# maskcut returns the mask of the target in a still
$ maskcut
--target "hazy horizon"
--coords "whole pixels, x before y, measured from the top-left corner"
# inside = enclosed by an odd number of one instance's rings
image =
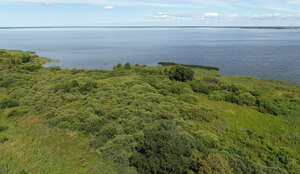
[[[163,25],[188,26],[192,25],[211,26],[295,26],[300,25],[300,0],[226,0],[222,1],[214,0],[207,1],[203,0],[186,0],[182,1],[176,0],[86,0],[0,0],[0,27],[41,26],[60,26],[64,25],[73,26],[124,25],[142,25],[159,26]]]

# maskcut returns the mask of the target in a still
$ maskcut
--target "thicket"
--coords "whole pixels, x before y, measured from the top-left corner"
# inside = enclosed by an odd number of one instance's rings
[[[20,105],[19,104],[18,101],[13,99],[6,98],[1,101],[0,102],[0,108],[2,109],[15,107]]]
[[[210,99],[218,101],[224,101],[240,105],[252,106],[256,107],[259,112],[272,114],[273,115],[293,115],[299,112],[300,110],[296,103],[287,101],[282,101],[284,100],[265,95],[262,91],[252,90],[248,90],[242,87],[230,84],[221,83],[219,84],[211,84],[205,81],[194,80],[190,82],[192,90],[197,93],[202,93],[208,95]]]
[[[291,173],[296,174],[299,167],[299,153],[296,149],[299,136],[298,132],[297,121],[299,114],[299,88],[292,85],[280,88],[275,84],[261,80],[256,84],[244,85],[239,80],[220,77],[217,72],[191,68],[184,66],[151,67],[124,65],[119,64],[112,70],[103,71],[97,70],[90,71],[61,69],[56,67],[43,68],[41,59],[33,56],[22,58],[23,53],[18,53],[21,61],[12,67],[7,61],[9,53],[0,51],[0,100],[1,116],[13,121],[17,116],[38,115],[53,127],[79,132],[78,136],[85,135],[89,140],[90,150],[99,154],[99,158],[113,166],[117,173],[131,174],[138,173],[142,174],[161,173],[186,173],[190,174],[207,173]],[[6,129],[4,125],[0,127],[1,137],[5,137]],[[31,71],[30,69],[25,70],[27,66],[38,66],[42,68]],[[279,118],[256,112],[255,109],[260,112],[278,115]],[[245,106],[241,107],[224,103],[228,102]],[[270,86],[262,87],[259,83],[265,83]],[[285,116],[291,117],[290,121]]]
[[[169,174],[169,173],[176,174],[182,174],[187,173],[189,169],[191,164],[191,160],[192,150],[195,149],[196,143],[193,137],[179,133],[174,122],[168,121],[161,122],[153,128],[145,130],[143,136],[138,138],[138,143],[136,149],[130,160],[130,164],[136,167],[139,174],[148,174],[152,173]]]
[[[197,68],[201,69],[212,70],[219,71],[219,68],[210,66],[197,65],[193,65],[179,64],[171,62],[160,62],[157,64],[164,66],[174,66],[179,65],[184,66],[190,68]]]
[[[168,69],[166,69],[166,73],[168,74],[170,79],[173,80],[184,82],[189,81],[194,79],[194,72],[189,68],[187,68],[183,66],[174,66]]]

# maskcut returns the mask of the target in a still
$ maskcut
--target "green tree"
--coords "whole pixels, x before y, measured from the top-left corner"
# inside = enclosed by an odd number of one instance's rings
[[[191,153],[194,146],[194,142],[192,137],[188,136],[184,136],[179,133],[174,122],[170,121],[162,121],[152,129],[148,129],[144,131],[144,136],[139,138],[137,147],[136,151],[133,155],[130,160],[131,164],[137,168],[138,173],[143,174],[183,174],[187,172],[191,163]]]
[[[122,64],[118,63],[120,64],[118,64],[112,68],[115,70],[118,70],[123,68]]]
[[[127,62],[126,64],[125,62],[124,68],[127,69],[131,69],[131,66],[129,62]]]
[[[169,73],[169,77],[172,81],[173,80],[184,82],[189,80],[193,80],[194,78],[194,74],[193,70],[192,70],[189,68],[183,66],[177,65],[179,66],[175,66],[170,69],[168,73]]]

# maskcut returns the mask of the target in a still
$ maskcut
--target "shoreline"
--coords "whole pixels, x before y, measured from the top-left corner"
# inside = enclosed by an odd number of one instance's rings
[[[287,29],[300,29],[300,26],[31,26],[27,27],[0,27],[0,31],[2,29],[65,29],[63,28],[70,29],[93,28],[97,28],[102,29],[100,28],[119,29],[117,28],[124,29],[148,29],[146,28],[153,29],[165,28],[168,29],[177,29],[175,28],[181,29],[185,29],[183,28],[190,29],[274,29],[278,30]]]

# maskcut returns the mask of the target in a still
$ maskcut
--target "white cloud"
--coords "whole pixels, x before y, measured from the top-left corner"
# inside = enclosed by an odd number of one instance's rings
[[[111,10],[115,8],[114,6],[104,6],[104,9],[109,10]]]
[[[153,18],[163,20],[171,18],[171,16],[168,16],[170,15],[166,12],[158,12],[158,13],[153,15]]]
[[[235,14],[225,15],[215,12],[205,13],[201,15],[201,14],[180,13],[179,13],[160,12],[158,13],[152,15],[152,19],[157,20],[186,20],[195,21],[199,20],[204,21],[214,20],[231,21],[236,21],[240,20],[241,21],[262,20],[266,20],[273,21],[277,20],[294,19],[299,19],[300,21],[300,13],[295,14],[285,15],[278,13],[255,14],[251,15],[247,15]]]
[[[268,18],[277,17],[281,17],[281,14],[279,13],[273,13],[269,14],[262,14],[252,16],[255,18]]]
[[[175,7],[179,6],[179,4],[169,3],[171,4],[165,3],[161,3],[142,1],[144,2],[137,0],[45,0],[47,1],[43,0],[0,0],[0,3],[36,3],[45,4],[45,2],[50,4],[51,3],[57,4],[61,3],[70,4],[94,4],[105,5],[109,4],[117,6],[140,6],[167,7]]]
[[[205,13],[204,15],[194,14],[185,13],[173,14],[166,12],[159,12],[153,15],[152,16],[153,19],[164,20],[202,20],[215,18],[220,17],[220,14],[218,13]]]
[[[219,17],[221,15],[218,13],[206,13],[205,12],[204,17]]]
[[[43,2],[42,5],[47,6],[53,6],[57,4],[54,2]]]

